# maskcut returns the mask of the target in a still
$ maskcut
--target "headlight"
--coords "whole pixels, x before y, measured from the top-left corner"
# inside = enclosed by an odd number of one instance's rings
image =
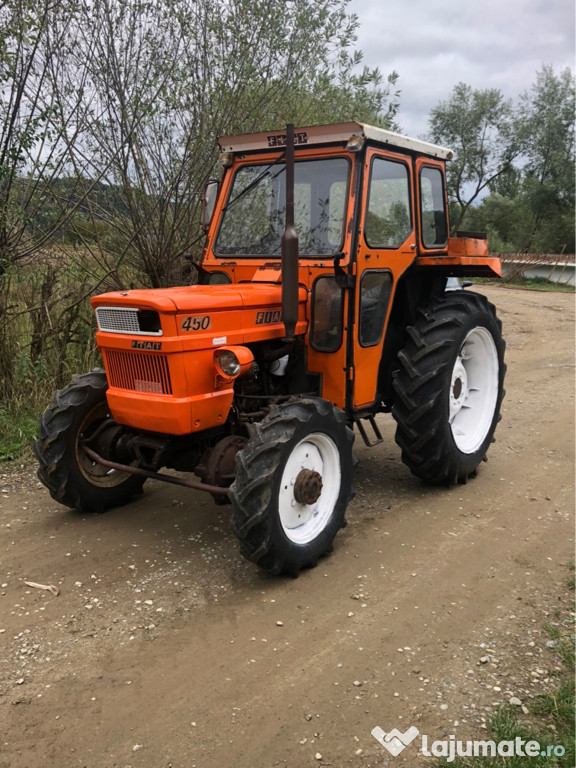
[[[240,371],[240,363],[235,353],[230,350],[222,350],[216,357],[217,364],[220,369],[226,376],[235,377]]]
[[[221,377],[228,380],[233,379],[242,374],[247,373],[254,360],[251,350],[246,347],[239,346],[237,347],[222,347],[214,351],[214,362],[217,374]]]

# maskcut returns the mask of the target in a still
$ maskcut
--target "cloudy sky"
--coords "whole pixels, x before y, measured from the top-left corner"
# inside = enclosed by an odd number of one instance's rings
[[[519,94],[529,90],[543,64],[553,65],[557,72],[566,67],[574,69],[575,59],[574,46],[575,24],[574,0],[350,0],[349,11],[357,14],[360,21],[357,46],[364,54],[364,63],[372,68],[377,66],[385,76],[395,69],[399,74],[399,87],[401,91],[401,107],[398,119],[403,132],[416,137],[426,133],[429,110],[447,98],[457,82],[464,82],[477,89],[498,88],[508,97],[516,99]]]

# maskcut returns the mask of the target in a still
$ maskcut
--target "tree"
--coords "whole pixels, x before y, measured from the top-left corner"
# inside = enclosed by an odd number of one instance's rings
[[[452,205],[453,230],[458,230],[470,207],[489,186],[512,170],[514,161],[520,153],[522,147],[516,130],[515,117],[511,102],[505,99],[498,89],[476,90],[460,82],[453,90],[450,98],[432,109],[429,119],[430,141],[453,148],[455,155],[447,169],[448,194]]]
[[[516,252],[520,250],[518,244],[522,236],[522,231],[524,216],[523,206],[518,196],[507,196],[496,191],[487,196],[477,205],[469,208],[464,221],[465,228],[474,231],[484,231],[487,235],[491,251],[498,253]]]
[[[514,109],[517,146],[523,151],[515,159],[512,167],[489,183],[490,194],[478,204],[468,208],[464,223],[466,228],[487,231],[491,245],[495,250],[546,253],[574,252],[575,244],[574,229],[575,207],[574,174],[574,124],[573,117],[575,93],[574,74],[568,69],[556,74],[552,67],[545,66],[536,75],[536,79],[531,89],[520,97],[519,105]]]
[[[347,12],[348,0],[109,0],[0,0],[0,398],[9,399],[17,383],[44,371],[60,383],[69,363],[69,347],[80,357],[90,334],[91,314],[84,309],[89,294],[130,284],[160,286],[182,282],[183,253],[200,254],[199,196],[205,182],[215,171],[218,135],[281,127],[287,122],[307,124],[354,118],[392,126],[398,103],[395,72],[386,81],[378,70],[360,69],[361,54],[353,50],[358,20]]]
[[[89,156],[82,152],[82,138],[86,115],[83,109],[83,93],[87,87],[87,67],[78,61],[72,77],[67,55],[75,35],[75,4],[70,0],[5,0],[0,7],[0,277],[12,266],[26,260],[57,236],[64,222],[73,215],[83,197],[79,190],[88,178],[96,184],[98,173]],[[77,183],[69,197],[58,196],[57,179],[74,168]],[[54,213],[50,225],[36,230],[30,223],[49,205]]]
[[[77,59],[88,59],[90,86],[85,92],[85,110],[93,115],[86,144],[111,186],[121,187],[129,217],[108,220],[117,230],[117,257],[140,272],[152,287],[180,282],[183,253],[200,254],[198,215],[200,191],[216,164],[216,136],[280,127],[287,122],[304,124],[351,117],[354,110],[375,120],[393,120],[398,98],[390,93],[396,78],[395,74],[385,85],[378,69],[354,73],[362,55],[350,52],[359,20],[346,13],[347,0],[168,0],[160,5],[144,0],[82,0],[79,6]],[[104,211],[93,210],[94,218],[105,215]]]
[[[52,64],[50,53],[53,45],[57,47],[59,33],[50,30],[53,17],[58,14],[58,3],[38,2],[31,0],[6,0],[0,7],[0,393],[5,397],[10,390],[15,356],[15,340],[11,331],[9,313],[9,286],[12,270],[26,262],[49,241],[52,231],[46,230],[35,237],[29,232],[29,225],[37,211],[44,205],[49,194],[50,183],[64,168],[67,156],[67,141],[62,139],[66,126],[56,127],[53,121],[56,105],[50,82]]]
[[[62,325],[55,327],[56,313],[49,313],[49,300],[58,294],[54,276],[63,274],[63,261],[50,250],[80,210],[85,198],[98,184],[105,168],[96,167],[87,149],[84,131],[92,116],[86,105],[85,95],[89,88],[87,60],[72,55],[77,46],[77,28],[76,3],[72,0],[6,0],[0,4],[0,398],[7,398],[12,391],[16,369],[24,358],[34,367],[43,355],[48,339],[73,335],[69,311],[63,309]],[[97,281],[75,282],[81,296],[73,297],[70,285],[63,293],[70,311],[81,297],[90,294],[102,277],[101,269]],[[73,263],[74,257],[67,253],[67,260]],[[60,183],[67,176],[67,185]],[[29,302],[33,295],[37,303]]]
[[[527,214],[527,225],[521,248],[525,251],[544,248],[552,252],[567,248],[574,251],[574,228],[575,182],[574,176],[575,150],[574,108],[575,98],[575,76],[568,68],[556,75],[551,66],[542,66],[530,91],[523,94],[520,103],[520,132],[525,146],[521,195]]]

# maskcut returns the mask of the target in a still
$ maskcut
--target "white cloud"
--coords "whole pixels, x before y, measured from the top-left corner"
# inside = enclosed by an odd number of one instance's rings
[[[399,122],[406,133],[417,136],[426,132],[429,111],[447,97],[458,82],[464,82],[477,89],[498,88],[507,97],[515,99],[530,88],[543,64],[553,65],[556,71],[574,66],[574,0],[425,0],[350,0],[348,11],[358,14],[360,24],[357,46],[364,54],[364,63],[371,67],[377,66],[385,76],[395,69],[399,74],[399,87],[402,91]]]

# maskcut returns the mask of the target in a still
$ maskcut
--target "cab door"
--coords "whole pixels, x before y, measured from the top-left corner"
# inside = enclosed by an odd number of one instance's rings
[[[353,363],[350,370],[352,409],[358,411],[375,403],[378,372],[387,323],[398,278],[413,261],[416,255],[413,160],[411,156],[370,148],[366,152],[357,254],[353,333],[350,346]]]

